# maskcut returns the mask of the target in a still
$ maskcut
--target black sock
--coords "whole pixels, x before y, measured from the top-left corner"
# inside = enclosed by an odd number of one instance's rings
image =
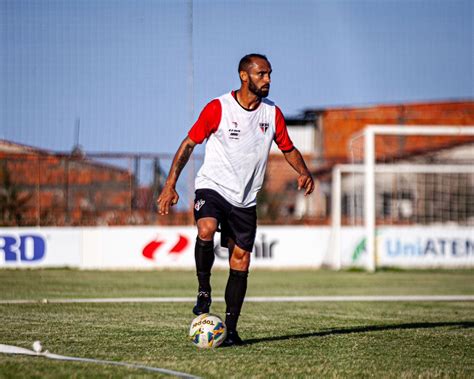
[[[196,269],[199,285],[199,291],[201,291],[210,293],[211,291],[210,281],[211,271],[214,261],[215,256],[214,253],[214,245],[213,241],[205,241],[197,237],[195,247],[195,255]]]
[[[229,276],[225,292],[226,310],[226,319],[225,321],[228,331],[235,331],[247,288],[248,271],[239,271],[231,269],[230,270]]]

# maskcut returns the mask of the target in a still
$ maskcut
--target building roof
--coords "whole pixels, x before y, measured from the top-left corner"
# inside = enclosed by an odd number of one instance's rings
[[[0,152],[6,153],[17,154],[55,154],[51,151],[27,145],[21,144],[11,141],[0,139]]]
[[[100,162],[87,157],[85,154],[78,154],[74,151],[70,153],[58,152],[53,151],[19,143],[7,140],[0,139],[0,156],[9,157],[7,156],[23,157],[25,158],[39,156],[46,159],[68,159],[79,162],[90,167],[111,170],[123,173],[128,173],[127,169],[108,163]],[[105,154],[103,158],[108,158]]]
[[[354,114],[360,113],[366,115],[376,113],[384,113],[391,111],[405,109],[405,111],[417,112],[419,117],[423,117],[423,113],[431,109],[441,108],[445,111],[457,111],[462,108],[471,118],[474,114],[474,101],[470,99],[458,99],[454,100],[447,100],[429,101],[383,104],[373,104],[354,106],[330,106],[322,108],[307,108],[299,115],[285,117],[288,125],[301,126],[310,125],[318,119],[319,117],[329,113],[339,114],[343,114],[347,112]]]

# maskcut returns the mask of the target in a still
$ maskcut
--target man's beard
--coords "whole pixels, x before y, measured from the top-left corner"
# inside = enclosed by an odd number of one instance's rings
[[[269,94],[269,88],[270,86],[268,84],[268,88],[258,88],[252,80],[253,79],[249,78],[249,91],[255,95],[260,98],[266,98]]]

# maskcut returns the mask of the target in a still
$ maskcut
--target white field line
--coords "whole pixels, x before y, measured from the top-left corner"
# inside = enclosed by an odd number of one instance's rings
[[[464,301],[474,301],[474,295],[388,295],[376,296],[351,295],[347,296],[285,296],[263,297],[246,297],[245,302],[344,302],[414,302],[418,301],[437,302]],[[196,297],[136,297],[134,298],[88,298],[54,299],[40,299],[0,300],[0,304],[36,304],[41,303],[45,304],[88,303],[190,303],[195,302]],[[223,297],[212,298],[214,302],[225,302]]]
[[[100,360],[97,359],[65,356],[50,353],[49,351],[41,352],[37,352],[16,346],[0,344],[0,353],[9,354],[16,354],[43,357],[56,360],[69,361],[75,361],[99,364],[120,366],[129,368],[138,369],[170,375],[181,378],[200,378],[195,376],[188,374],[172,370],[142,365],[123,362]]]

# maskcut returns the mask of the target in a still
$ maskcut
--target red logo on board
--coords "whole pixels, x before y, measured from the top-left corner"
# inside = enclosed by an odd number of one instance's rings
[[[150,242],[143,248],[142,254],[146,259],[154,260],[154,255],[162,251],[166,251],[168,254],[177,256],[183,253],[189,244],[189,239],[185,236],[179,234],[179,238],[176,244],[169,250],[165,250],[163,246],[167,241],[162,239],[157,239]]]

